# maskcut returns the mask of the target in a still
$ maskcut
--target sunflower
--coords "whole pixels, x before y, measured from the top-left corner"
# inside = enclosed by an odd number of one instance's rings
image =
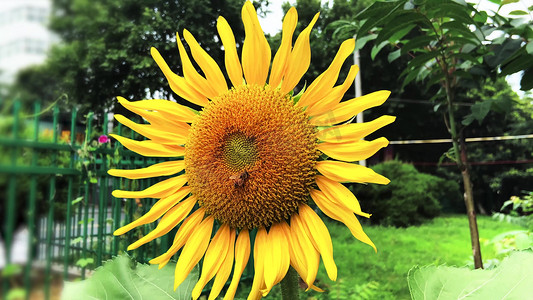
[[[145,215],[115,231],[114,235],[121,235],[138,226],[159,220],[155,229],[129,246],[128,250],[134,249],[179,227],[169,250],[149,262],[162,268],[181,249],[175,272],[174,288],[181,284],[193,268],[203,258],[201,275],[191,295],[196,300],[207,283],[214,278],[209,300],[217,297],[232,273],[232,278],[224,299],[232,299],[253,247],[254,278],[248,299],[257,299],[268,294],[272,287],[281,281],[291,265],[309,288],[317,289],[314,284],[321,257],[329,279],[336,280],[337,270],[333,257],[332,242],[327,228],[310,204],[314,203],[326,215],[345,224],[357,239],[375,248],[374,244],[364,232],[356,216],[369,217],[361,208],[356,197],[341,183],[346,182],[387,184],[389,180],[369,169],[353,162],[367,158],[389,143],[386,138],[364,141],[365,136],[394,121],[393,116],[383,116],[367,123],[351,124],[348,120],[365,109],[381,105],[391,92],[382,91],[341,102],[343,96],[354,80],[359,67],[353,65],[342,84],[335,86],[343,63],[353,52],[356,42],[352,39],[343,42],[329,67],[306,88],[295,96],[292,92],[310,65],[310,33],[318,17],[318,12],[293,43],[293,35],[297,22],[296,8],[289,9],[283,21],[281,44],[271,62],[271,50],[261,28],[253,5],[247,1],[242,8],[245,37],[240,61],[231,27],[223,17],[219,17],[216,26],[225,51],[226,71],[231,84],[229,88],[221,69],[186,29],[182,36],[190,47],[191,60],[178,33],[177,40],[184,76],[173,73],[158,51],[153,47],[150,52],[175,94],[203,108],[197,111],[168,100],[155,99],[130,102],[118,96],[118,101],[126,108],[143,117],[149,124],[138,124],[120,115],[115,116],[120,123],[145,136],[147,140],[137,141],[112,134],[123,146],[143,156],[178,158],[140,169],[128,170],[109,170],[110,175],[134,179],[164,176],[171,177],[140,191],[115,190],[112,195],[118,198],[155,198],[159,199]],[[253,244],[249,236],[252,230],[256,232]],[[194,61],[203,74],[198,73]]]

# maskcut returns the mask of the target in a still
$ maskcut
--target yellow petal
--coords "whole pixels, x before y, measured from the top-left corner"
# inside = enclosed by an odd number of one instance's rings
[[[269,79],[269,85],[275,87],[276,87],[280,84],[287,66],[287,62],[291,51],[292,45],[292,40],[293,34],[297,24],[298,19],[296,9],[293,7],[291,7],[285,16],[283,20],[282,33],[282,38],[280,46],[274,57],[272,64],[272,67]]]
[[[180,37],[179,33],[176,33],[176,37],[180,56],[181,59],[183,72],[186,82],[198,92],[211,99],[214,99],[218,94],[216,90],[208,81],[208,80],[198,73],[192,63],[184,47]]]
[[[189,237],[179,257],[175,270],[174,291],[184,281],[194,267],[200,260],[203,257],[208,245],[212,232],[214,220],[213,216],[209,216],[196,228]]]
[[[151,125],[142,124],[138,124],[119,114],[115,114],[114,116],[117,121],[130,128],[140,134],[158,143],[166,145],[182,145],[185,143],[187,136],[187,131],[181,134],[177,134],[170,131],[159,130],[155,127]]]
[[[169,100],[155,99],[135,101],[129,101],[122,97],[117,97],[120,104],[127,108],[134,108],[151,111],[158,111],[165,114],[170,118],[180,121],[185,122],[191,122],[195,119],[197,114],[192,109]]]
[[[155,164],[145,168],[135,169],[129,169],[125,170],[119,169],[109,169],[108,172],[109,175],[117,177],[122,177],[130,179],[137,179],[154,177],[165,176],[173,175],[180,172],[184,169],[185,165],[183,160],[178,160],[176,161],[168,161],[160,163]]]
[[[311,105],[307,108],[306,113],[310,116],[314,116],[319,115],[325,112],[333,107],[339,103],[349,88],[354,82],[355,77],[359,70],[359,67],[355,65],[352,65],[347,76],[342,84],[331,89],[322,99],[318,100]]]
[[[201,276],[200,277],[192,291],[192,298],[195,299],[199,298],[203,289],[209,280],[213,278],[223,262],[222,258],[226,256],[230,248],[230,229],[228,225],[224,224],[218,230],[208,247],[204,257]]]
[[[315,291],[320,292],[324,292],[324,290],[320,288],[313,285],[312,285],[309,287]]]
[[[242,49],[242,66],[247,84],[265,85],[269,69],[271,57],[270,47],[260,26],[256,11],[251,2],[246,1],[242,9],[242,18],[245,30],[245,38]]]
[[[121,235],[127,232],[136,227],[153,222],[159,218],[190,193],[190,187],[183,187],[175,193],[165,198],[158,200],[147,213],[130,223],[114,231],[113,235]]]
[[[180,146],[169,145],[165,145],[149,140],[142,141],[138,141],[127,138],[113,134],[109,135],[114,138],[120,142],[126,148],[143,156],[152,157],[179,157],[184,155],[184,148]]]
[[[184,118],[177,117],[176,115],[160,111],[155,111],[149,110],[132,105],[132,103],[140,102],[145,100],[138,101],[134,102],[130,102],[125,99],[121,97],[117,97],[118,101],[126,108],[131,111],[139,115],[151,124],[160,129],[163,128],[166,130],[179,133],[187,133],[190,127],[185,121],[179,121]],[[189,110],[193,113],[195,112],[192,109]]]
[[[318,76],[305,91],[297,104],[298,107],[306,107],[311,105],[322,98],[329,93],[336,82],[341,68],[345,60],[352,55],[355,44],[355,39],[350,39],[343,42],[328,69]]]
[[[377,251],[376,247],[363,230],[361,225],[354,214],[345,210],[344,207],[338,205],[331,201],[321,192],[317,190],[312,189],[310,193],[312,198],[319,208],[327,215],[332,218],[345,224],[350,230],[353,236],[359,240],[373,247],[375,251]]]
[[[350,190],[340,183],[329,179],[323,176],[317,175],[316,178],[316,182],[321,191],[324,192],[331,201],[334,202],[348,210],[357,214],[369,218],[370,214],[362,212],[359,202]]]
[[[320,161],[316,163],[316,169],[322,174],[328,178],[335,181],[342,182],[373,183],[382,184],[387,184],[391,181],[369,168],[357,164],[341,162],[337,161],[326,160],[324,161]]]
[[[219,67],[212,57],[203,49],[189,31],[185,29],[184,32],[184,37],[186,41],[190,48],[192,56],[199,66],[204,73],[208,82],[216,91],[220,95],[224,93],[228,90],[226,81]]]
[[[243,82],[243,78],[242,67],[237,54],[235,38],[230,26],[224,18],[220,16],[217,21],[217,28],[219,35],[224,47],[225,59],[225,64],[227,73],[233,86],[240,86]]]
[[[265,253],[267,238],[267,233],[264,227],[258,229],[255,240],[254,247],[254,276],[251,290],[249,295],[248,300],[260,298],[262,294],[260,290],[264,284],[264,271]]]
[[[179,228],[175,236],[172,246],[163,254],[149,261],[150,264],[159,264],[159,269],[165,266],[173,255],[183,246],[193,231],[203,219],[205,212],[205,208],[199,208],[186,219]]]
[[[318,144],[317,149],[318,149],[328,156],[335,159],[350,162],[366,159],[374,155],[380,149],[387,146],[389,142],[386,138],[380,136],[380,138],[370,141],[361,140],[352,142],[340,143],[327,143],[327,142]]]
[[[357,140],[363,138],[369,134],[393,122],[396,118],[392,116],[384,115],[370,122],[345,124],[331,127],[321,130],[317,134],[317,138],[325,142],[339,143]]]
[[[369,108],[381,105],[386,101],[390,94],[390,91],[379,91],[359,97],[346,101],[340,103],[331,110],[324,113],[318,116],[311,118],[310,124],[317,126],[328,126],[348,120],[359,113]]]
[[[296,41],[294,47],[289,56],[285,73],[281,88],[282,93],[287,93],[293,89],[298,83],[309,67],[311,56],[309,37],[311,31],[319,16],[318,12],[313,18],[308,26],[301,32]]]
[[[230,285],[227,290],[226,294],[223,300],[229,300],[234,298],[240,279],[249,259],[250,251],[250,241],[249,234],[248,230],[244,229],[239,232],[236,243],[235,248],[235,265],[232,278]]]
[[[206,96],[198,91],[185,80],[185,78],[179,76],[172,72],[169,67],[160,54],[157,49],[152,47],[151,50],[151,54],[154,59],[165,76],[172,90],[181,97],[197,105],[201,106],[205,106],[209,104],[209,101]]]
[[[291,240],[290,238],[291,243],[290,252],[291,264],[296,270],[307,285],[310,286],[314,283],[318,271],[320,259],[320,255],[315,248],[301,225],[299,226],[294,223],[292,218],[291,221],[290,232]]]
[[[129,251],[137,248],[142,245],[151,241],[167,233],[171,230],[185,218],[190,212],[196,203],[196,199],[194,196],[190,196],[190,197],[176,205],[165,214],[161,219],[156,228],[146,235],[137,241],[129,245],[127,249]]]
[[[187,182],[187,178],[185,174],[179,176],[173,177],[159,182],[141,191],[136,191],[114,190],[112,193],[113,196],[117,198],[162,198],[170,195],[174,193],[183,186]]]
[[[288,226],[284,221],[272,225],[267,236],[264,272],[264,277],[267,291],[266,294],[271,290],[273,286],[280,282],[285,276],[288,270],[290,263],[290,258],[288,250],[288,239],[285,234],[285,229],[283,228]]]
[[[299,219],[303,228],[307,234],[315,248],[321,254],[328,276],[331,280],[335,281],[337,277],[337,268],[333,259],[333,248],[330,235],[328,230],[324,223],[320,219],[318,215],[308,206],[305,204],[299,205],[299,216],[295,215],[295,219]]]
[[[236,235],[235,229],[232,229],[230,233],[230,248],[225,257],[218,271],[217,272],[216,277],[211,288],[211,292],[210,292],[208,300],[214,300],[220,293],[222,289],[225,285],[227,281],[232,270],[234,257],[235,233]]]

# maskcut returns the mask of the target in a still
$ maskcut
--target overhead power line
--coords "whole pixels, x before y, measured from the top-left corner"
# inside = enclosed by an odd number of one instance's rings
[[[528,139],[533,138],[533,134],[528,134],[524,135],[503,136],[485,137],[478,137],[466,138],[464,142],[475,142],[492,141],[507,140]],[[410,140],[390,141],[389,143],[392,145],[419,144],[445,143],[451,143],[453,139],[426,139],[424,140]]]

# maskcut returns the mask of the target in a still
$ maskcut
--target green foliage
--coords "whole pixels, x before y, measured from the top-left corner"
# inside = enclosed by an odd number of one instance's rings
[[[393,160],[378,164],[372,167],[372,169],[390,179],[391,183],[387,185],[370,185],[366,186],[356,185],[354,193],[360,201],[363,210],[372,214],[370,219],[371,223],[396,226],[406,226],[419,224],[438,215],[441,208],[440,201],[449,200],[449,197],[456,199],[460,197],[457,183],[431,175],[418,172],[412,165]]]
[[[436,86],[441,88],[433,95],[432,100],[454,101],[458,91],[465,92],[474,87],[479,87],[489,78],[511,74],[524,70],[522,89],[528,91],[533,73],[533,54],[528,51],[528,46],[533,52],[533,23],[526,18],[516,19],[508,19],[496,14],[490,17],[485,12],[477,10],[474,5],[463,1],[430,1],[399,0],[387,2],[376,2],[355,17],[353,22],[342,21],[332,24],[335,35],[346,36],[357,34],[358,38],[357,48],[362,48],[367,42],[372,44],[371,57],[373,61],[384,48],[389,50],[388,58],[390,62],[406,56],[410,57],[401,75],[404,87],[413,81],[426,82],[426,90]],[[466,126],[475,120],[481,121],[490,110],[500,111],[508,106],[496,104],[493,99],[482,99],[475,103],[470,114],[464,121]],[[486,37],[498,30],[500,37],[490,40]]]
[[[221,15],[225,17],[231,25],[239,46],[244,36],[244,30],[241,19],[242,0],[207,0],[191,1],[149,0],[145,1],[133,0],[118,1],[100,0],[53,0],[53,14],[50,24],[51,28],[63,42],[51,49],[46,65],[23,72],[17,82],[17,90],[11,94],[23,97],[32,97],[26,101],[38,99],[52,100],[63,94],[67,94],[69,106],[76,105],[82,109],[108,108],[115,102],[114,97],[120,95],[130,99],[138,100],[146,97],[155,98],[169,98],[172,94],[164,77],[150,55],[150,47],[156,47],[175,72],[181,74],[181,65],[176,43],[176,31],[183,37],[183,30],[187,28],[217,62],[224,62],[223,52],[217,35],[216,20]]]
[[[473,270],[465,268],[458,268],[441,266],[415,267],[408,273],[408,282],[411,295],[413,300],[422,299],[462,299],[466,298],[477,299],[528,299],[531,295],[531,286],[533,286],[533,253],[528,251],[515,253],[505,260],[496,269],[490,270]]]
[[[504,203],[501,209],[502,211],[509,207],[511,211],[511,214],[518,215],[529,215],[533,213],[533,192],[527,192],[524,196],[520,197],[516,196],[512,196],[509,200]]]
[[[470,237],[465,216],[454,215],[438,217],[419,226],[414,226],[403,228],[363,225],[363,229],[377,246],[377,254],[371,247],[354,239],[350,231],[341,223],[334,221],[325,221],[332,238],[334,259],[338,268],[338,277],[337,282],[330,281],[323,267],[319,268],[316,285],[325,290],[324,294],[313,291],[305,292],[301,290],[300,299],[324,299],[337,300],[333,296],[338,282],[342,282],[343,287],[349,290],[375,282],[379,283],[379,288],[375,290],[372,299],[389,300],[410,299],[406,278],[407,273],[414,265],[443,264],[459,266],[465,266],[472,256],[470,245]],[[500,233],[510,231],[523,229],[517,225],[499,222],[487,216],[478,216],[479,232],[482,240],[491,240]],[[492,245],[481,243],[484,260],[496,258]],[[238,297],[246,299],[252,281],[244,281],[239,285]],[[265,299],[278,300],[279,296],[269,294]]]
[[[193,288],[198,276],[198,270],[194,269],[175,292],[173,288],[174,278],[174,268],[172,263],[159,271],[157,265],[145,265],[132,261],[128,256],[118,256],[107,262],[101,267],[95,270],[94,274],[88,279],[78,282],[66,282],[60,299],[169,299],[189,299]]]
[[[529,168],[524,170],[516,169],[512,168],[493,177],[490,183],[490,188],[502,198],[505,199],[509,199],[513,196],[520,195],[522,191],[526,189],[531,188],[531,182],[533,182],[533,168]]]
[[[339,279],[329,289],[328,293],[322,294],[316,298],[320,299],[351,300],[365,300],[376,299],[377,293],[380,287],[379,282],[373,281],[367,283],[351,286],[348,285],[343,279]]]

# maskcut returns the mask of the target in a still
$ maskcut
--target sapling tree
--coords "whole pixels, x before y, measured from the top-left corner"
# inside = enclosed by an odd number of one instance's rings
[[[478,11],[474,5],[461,0],[399,0],[387,2],[376,2],[355,17],[355,21],[340,21],[330,25],[336,28],[335,35],[357,35],[356,49],[361,47],[373,40],[371,55],[373,60],[382,49],[392,49],[388,55],[389,62],[406,55],[411,58],[402,74],[404,86],[414,81],[424,83],[423,88],[427,89],[437,86],[438,90],[430,100],[435,102],[434,108],[444,113],[444,120],[452,139],[453,146],[449,153],[461,172],[464,186],[464,197],[469,223],[475,268],[482,268],[482,264],[472,187],[463,132],[464,128],[475,120],[481,123],[485,116],[491,111],[505,112],[505,107],[493,99],[470,99],[470,111],[459,110],[456,104],[459,96],[466,95],[466,90],[481,86],[488,78],[506,75],[524,70],[521,89],[530,89],[532,84],[533,64],[532,23],[526,18],[509,19],[501,16],[496,12],[490,15],[483,11]],[[506,0],[502,1],[492,0],[501,6],[514,1]],[[514,15],[528,14],[524,11],[514,11]]]

